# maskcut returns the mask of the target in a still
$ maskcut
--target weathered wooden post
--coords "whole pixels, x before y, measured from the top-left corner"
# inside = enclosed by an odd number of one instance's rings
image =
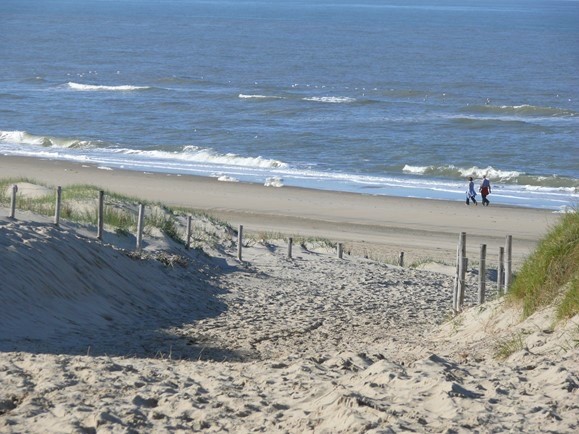
[[[466,270],[467,266],[466,249],[466,232],[461,232],[459,240],[459,246],[458,250],[459,252],[458,265],[459,269],[458,271],[457,294],[457,298],[456,311],[460,311],[464,302],[465,284]]]
[[[237,254],[237,258],[241,263],[242,259],[242,250],[243,230],[243,225],[239,225],[238,234],[238,239]]]
[[[104,191],[99,191],[98,208],[97,234],[97,239],[101,240],[102,242],[103,234],[103,229],[104,221],[103,223],[104,215]]]
[[[340,259],[342,259],[343,253],[343,245],[342,243],[338,243],[337,246],[337,257]]]
[[[480,264],[479,271],[478,300],[478,304],[482,304],[485,300],[486,284],[486,244],[480,244]]]
[[[468,267],[468,259],[466,256],[462,258],[462,276],[460,284],[459,303],[459,310],[462,310],[462,308],[464,304],[465,297],[466,283],[466,271]]]
[[[504,279],[505,292],[508,292],[510,286],[512,282],[512,235],[507,235],[506,239],[505,252],[506,257],[505,272],[505,281]]]
[[[499,296],[504,294],[504,247],[500,247],[499,250],[499,255],[497,273],[497,288]]]
[[[294,238],[290,237],[288,239],[288,244],[287,257],[291,259],[292,257],[292,253],[293,239]]]
[[[459,272],[460,268],[460,236],[459,238],[459,242],[457,245],[456,263],[454,284],[453,291],[452,297],[453,296],[452,304],[454,312],[457,313],[458,311],[458,302],[459,284],[460,276]]]
[[[55,214],[54,219],[54,225],[59,226],[60,213],[61,209],[61,199],[62,191],[61,186],[58,186],[56,192]]]
[[[16,194],[18,190],[18,187],[15,183],[12,187],[11,202],[9,219],[15,219],[16,199]]]
[[[192,231],[192,218],[193,217],[189,216],[187,218],[187,226],[186,245],[186,249],[189,250],[190,248],[190,243]]]
[[[145,208],[144,204],[139,204],[139,209],[137,225],[136,249],[139,253],[141,251],[142,247],[143,224],[144,220],[144,212]]]
[[[398,260],[398,264],[400,267],[404,267],[404,252],[400,252]]]

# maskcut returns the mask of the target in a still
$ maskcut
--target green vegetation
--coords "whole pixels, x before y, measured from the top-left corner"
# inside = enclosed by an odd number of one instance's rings
[[[526,318],[541,307],[557,301],[557,313],[558,319],[570,318],[579,312],[579,215],[576,211],[564,214],[558,225],[553,228],[539,244],[534,253],[528,258],[517,275],[510,289],[510,296],[512,300],[523,303],[523,314]]]
[[[275,232],[261,231],[263,232],[249,233],[244,237],[248,240],[265,245],[272,241],[281,241],[279,240],[287,241],[289,237],[291,237],[294,245],[298,245],[305,249],[310,250],[319,248],[324,249],[335,249],[338,244],[326,238],[320,237],[309,237],[298,235],[287,235],[280,232]]]
[[[502,339],[497,342],[494,348],[494,357],[499,360],[504,360],[516,352],[523,350],[525,347],[523,336],[521,333],[515,335],[508,338]]]
[[[103,223],[120,235],[127,235],[136,232],[138,216],[138,204],[146,204],[146,209],[144,221],[144,231],[150,235],[155,229],[181,244],[185,244],[186,232],[186,215],[192,215],[196,216],[192,229],[192,245],[197,241],[205,242],[211,241],[216,245],[223,236],[231,235],[233,231],[229,225],[215,218],[204,213],[182,208],[171,208],[159,203],[154,203],[105,190],[103,217]],[[61,204],[61,219],[83,224],[98,225],[98,200],[100,188],[92,185],[70,185],[62,189]],[[56,188],[27,178],[14,178],[10,179],[0,179],[0,206],[10,207],[11,191],[9,187],[14,184],[28,183],[47,188],[47,193],[36,197],[28,197],[17,193],[16,200],[16,208],[20,211],[28,211],[49,217],[54,216],[56,205]]]

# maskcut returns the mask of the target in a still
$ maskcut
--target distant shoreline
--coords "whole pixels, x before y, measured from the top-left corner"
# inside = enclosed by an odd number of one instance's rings
[[[151,173],[128,170],[103,170],[92,164],[24,157],[1,156],[0,161],[1,178],[23,177],[51,185],[92,184],[107,190],[150,201],[207,212],[234,225],[243,224],[247,232],[266,232],[328,238],[349,243],[360,251],[379,249],[383,254],[394,255],[400,251],[409,252],[410,257],[428,257],[452,262],[456,253],[456,243],[459,232],[466,232],[469,237],[467,245],[473,258],[480,243],[487,243],[489,255],[502,246],[506,235],[513,235],[516,260],[520,260],[532,250],[537,242],[558,219],[558,215],[551,210],[492,205],[488,207],[465,206],[463,202],[409,198],[318,190],[295,187],[266,187],[262,185],[240,182],[223,182],[208,177]]]

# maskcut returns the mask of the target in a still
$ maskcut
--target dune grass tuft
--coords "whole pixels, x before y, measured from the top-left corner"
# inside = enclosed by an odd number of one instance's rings
[[[523,316],[527,317],[542,307],[557,301],[558,305],[558,319],[570,318],[579,312],[579,297],[578,293],[579,277],[579,214],[575,212],[569,212],[562,216],[560,221],[540,242],[535,251],[526,261],[517,275],[510,289],[510,296],[512,300],[523,303]]]
[[[206,214],[183,208],[171,208],[159,203],[154,203],[137,198],[127,196],[110,191],[105,191],[105,198],[103,214],[103,223],[119,234],[127,234],[136,231],[138,216],[138,205],[143,204],[147,206],[145,217],[145,232],[156,228],[178,243],[185,244],[186,230],[180,218],[187,214],[196,216],[198,220],[206,221],[218,228],[224,228],[225,233],[231,228],[228,224]],[[62,190],[60,218],[77,223],[94,225],[98,224],[98,196],[101,189],[97,186],[91,185],[78,184],[66,186]],[[46,187],[52,190],[39,197],[26,197],[17,192],[16,207],[19,211],[29,211],[49,217],[54,215],[56,206],[56,188],[29,178],[6,178],[0,180],[0,206],[9,206],[11,199],[10,186],[14,184],[28,183]],[[202,231],[198,238],[205,239],[210,235],[207,228],[203,227],[196,232]]]

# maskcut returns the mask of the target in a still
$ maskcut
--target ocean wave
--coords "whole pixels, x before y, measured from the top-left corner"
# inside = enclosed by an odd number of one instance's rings
[[[45,136],[40,136],[28,133],[24,131],[0,131],[0,143],[10,143],[18,145],[34,145],[46,147],[77,149],[89,149],[104,145],[103,142],[82,140],[70,138],[64,138]]]
[[[544,129],[541,126],[532,124],[521,119],[500,117],[485,117],[455,116],[450,118],[451,120],[461,125],[460,126],[464,128],[475,129],[482,129],[486,128],[493,129],[499,126],[526,127],[531,127],[540,130]]]
[[[285,99],[284,97],[278,96],[273,96],[254,94],[240,94],[239,93],[238,98],[243,99],[258,99],[262,100],[267,99]]]
[[[203,148],[195,146],[185,146],[179,151],[167,151],[158,149],[144,150],[125,148],[99,141],[91,141],[72,138],[64,138],[34,135],[23,131],[0,131],[0,143],[29,146],[39,146],[48,148],[87,150],[100,153],[132,156],[153,160],[158,159],[231,166],[240,166],[254,168],[286,168],[287,164],[278,160],[264,158],[260,156],[254,157],[241,156],[233,153],[220,153],[210,148]]]
[[[145,90],[152,89],[148,86],[119,85],[115,86],[99,85],[94,85],[84,84],[72,82],[69,82],[66,84],[69,89],[77,91],[120,91],[124,92],[131,91]]]
[[[474,105],[463,108],[463,111],[474,113],[479,113],[505,115],[510,115],[536,117],[572,117],[577,116],[578,113],[572,110],[552,107],[544,107],[524,104],[522,105],[504,105],[500,106],[490,105]]]
[[[227,166],[234,166],[248,168],[257,168],[268,169],[283,168],[288,167],[286,163],[277,160],[264,158],[260,156],[254,157],[246,157],[231,153],[222,154],[210,148],[204,148],[190,145],[183,147],[181,151],[175,151],[171,152],[162,150],[142,150],[123,148],[115,148],[105,150],[109,153],[128,155],[132,158],[141,158],[152,161],[174,161],[174,162],[216,165]]]
[[[26,98],[24,96],[7,93],[0,93],[0,100],[22,100]]]
[[[439,175],[464,178],[468,176],[479,177],[486,175],[489,179],[500,180],[505,180],[512,179],[521,175],[521,172],[515,171],[504,171],[498,170],[490,166],[486,168],[480,168],[476,166],[468,168],[461,168],[453,165],[439,166],[417,166],[405,165],[402,170],[405,172],[410,173],[424,175]]]
[[[356,99],[355,98],[347,97],[334,97],[327,96],[323,97],[304,97],[303,100],[305,101],[309,101],[327,103],[351,103],[356,101]]]
[[[46,81],[47,80],[43,77],[39,76],[34,76],[36,77],[29,77],[24,79],[19,82],[23,83],[27,83],[38,84],[45,83]]]
[[[197,162],[201,162],[215,164],[223,164],[227,165],[251,167],[266,168],[284,168],[288,166],[286,163],[278,160],[264,158],[260,156],[254,157],[246,157],[231,153],[222,154],[217,152],[210,148],[202,148],[195,146],[185,146],[183,150],[186,159],[191,159]]]
[[[419,166],[405,165],[401,171],[411,174],[450,178],[453,179],[465,178],[471,176],[476,179],[480,179],[485,175],[492,181],[508,184],[516,184],[523,187],[526,191],[541,190],[549,190],[576,193],[579,189],[579,179],[554,175],[549,176],[541,175],[532,175],[517,171],[508,171],[496,169],[491,166],[484,168],[480,168],[476,166],[465,168],[457,167],[453,165],[439,166]]]

